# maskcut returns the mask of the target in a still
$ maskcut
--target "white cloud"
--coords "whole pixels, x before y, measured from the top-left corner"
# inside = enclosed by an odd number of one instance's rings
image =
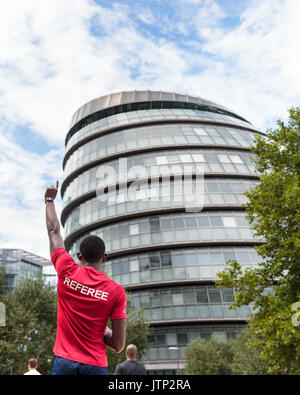
[[[188,91],[214,100],[244,112],[244,116],[265,126],[264,121],[281,115],[296,98],[299,91],[299,77],[295,76],[299,63],[299,42],[294,38],[300,35],[297,17],[300,4],[297,0],[259,2],[251,3],[241,17],[241,24],[230,32],[222,26],[221,21],[227,14],[218,2],[210,0],[193,1],[190,8],[185,4],[186,12],[173,23],[189,33],[192,25],[204,40],[197,43],[197,37],[193,37],[198,49],[180,47],[174,38],[155,39],[142,33],[134,23],[130,7],[113,3],[111,9],[102,7],[88,0],[75,0],[70,7],[68,2],[55,0],[40,2],[33,0],[18,1],[12,0],[4,6],[0,16],[0,33],[3,38],[0,50],[0,61],[3,66],[0,75],[0,104],[8,120],[30,123],[36,131],[52,141],[61,142],[67,130],[71,116],[83,103],[103,94],[124,89],[147,87]],[[90,35],[90,21],[100,36]],[[269,101],[278,103],[273,107],[266,107]],[[187,18],[194,9],[194,16],[187,22]],[[153,15],[146,8],[143,15]],[[265,108],[265,114],[260,114],[261,107]],[[241,100],[248,103],[241,106]],[[244,89],[238,89],[241,83]],[[263,99],[266,105],[261,105]]]
[[[11,142],[3,136],[3,130],[0,130],[0,144],[1,148],[0,155],[0,188],[1,192],[0,209],[1,224],[0,235],[1,248],[21,248],[35,253],[44,257],[49,258],[48,239],[45,224],[44,192],[46,187],[46,179],[54,178],[53,183],[56,181],[55,176],[62,180],[61,162],[60,164],[61,156],[55,151],[51,151],[45,155],[41,155],[35,154],[21,148],[17,145]],[[57,208],[60,213],[62,206],[62,202],[58,196],[57,203]]]
[[[208,38],[213,35],[215,35],[218,30],[218,26],[221,20],[225,18],[226,14],[223,9],[219,6],[217,2],[210,0],[203,0],[199,5],[199,7],[193,18],[194,19],[193,23],[196,25],[196,29],[200,37]]]
[[[164,74],[172,77],[168,86],[172,87],[172,79],[178,78],[183,70],[184,61],[180,50],[172,43],[161,42],[155,43],[138,32],[128,16],[129,7],[115,7],[111,10],[96,6],[91,1],[77,0],[71,10],[66,6],[67,2],[55,0],[40,2],[32,0],[24,1],[20,8],[18,1],[12,0],[6,8],[6,12],[0,14],[0,24],[5,37],[5,46],[0,49],[0,61],[3,65],[0,75],[0,83],[3,93],[0,97],[0,104],[3,109],[7,119],[13,122],[30,123],[33,129],[51,141],[62,142],[65,135],[72,115],[84,102],[111,91],[133,88],[141,84],[151,86],[151,82]],[[100,39],[90,34],[90,25],[87,20],[92,18],[93,22],[103,33]],[[132,74],[137,72],[143,76],[143,80],[134,81]],[[14,10],[19,7],[18,13],[14,16]]]
[[[139,11],[138,12],[137,17],[143,22],[147,24],[155,24],[156,22],[156,20],[152,12],[148,9],[143,9]]]
[[[288,106],[299,104],[300,79],[297,75],[300,67],[300,42],[295,38],[300,36],[300,26],[298,20],[298,16],[300,12],[300,2],[296,0],[288,0],[284,1],[275,0],[266,2],[254,1],[241,16],[241,24],[233,30],[224,34],[222,38],[207,40],[204,50],[219,57],[226,66],[226,79],[234,86],[235,94],[230,93],[233,105],[243,101],[241,108],[246,115],[251,115],[253,120],[258,122],[265,127],[272,119],[285,116]],[[239,87],[241,88],[238,96]]]

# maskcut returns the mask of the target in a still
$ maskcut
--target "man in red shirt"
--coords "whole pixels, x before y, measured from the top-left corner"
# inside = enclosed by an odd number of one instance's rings
[[[49,237],[51,260],[56,270],[58,277],[57,292],[58,298],[57,331],[54,349],[54,357],[51,369],[51,375],[63,374],[68,375],[83,375],[108,374],[106,348],[107,346],[117,352],[121,352],[124,348],[126,335],[126,295],[123,287],[108,277],[100,271],[100,265],[106,258],[104,241],[96,236],[88,236],[80,243],[80,251],[77,255],[81,265],[77,265],[65,249],[64,242],[60,233],[60,224],[55,209],[54,202],[58,189],[58,181],[56,186],[48,187],[45,193],[46,213],[46,224]],[[107,327],[109,317],[111,320],[112,330]]]

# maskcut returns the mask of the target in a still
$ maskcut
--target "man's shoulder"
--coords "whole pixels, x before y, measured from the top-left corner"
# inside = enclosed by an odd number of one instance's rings
[[[51,259],[52,263],[54,266],[58,275],[65,275],[68,271],[78,267],[78,265],[70,254],[63,248],[57,248],[51,255]]]
[[[115,372],[117,374],[121,374],[123,373],[123,369],[126,368],[126,362],[128,361],[124,361],[122,362],[118,364],[117,364]]]
[[[29,372],[28,370],[25,374],[24,372],[24,375],[42,375],[36,370],[31,370]]]
[[[123,362],[124,365],[131,366],[136,365],[134,366],[139,366],[144,367],[144,365],[143,364],[136,360],[127,360]]]
[[[129,373],[133,373],[138,374],[144,372],[145,372],[145,368],[143,364],[136,360],[128,360],[123,362],[122,367],[125,370]]]
[[[57,256],[66,255],[70,256],[68,252],[65,248],[60,247],[60,248],[55,249],[51,254],[51,259],[55,259]]]
[[[122,362],[117,365],[117,366],[122,367],[124,367],[130,365],[130,362],[132,361],[126,360]]]
[[[50,258],[55,267],[57,263],[66,262],[77,265],[75,261],[71,255],[70,255],[66,249],[62,248],[57,248],[59,249],[54,250],[51,255]]]
[[[120,363],[116,366],[122,367],[125,366],[128,361],[124,361]]]
[[[116,373],[122,374],[127,372],[128,364],[129,361],[126,360],[120,363],[116,366]]]
[[[122,293],[126,291],[125,290],[123,286],[118,283],[110,277],[106,275],[106,274],[102,272],[102,274],[109,285],[114,291],[114,294]]]

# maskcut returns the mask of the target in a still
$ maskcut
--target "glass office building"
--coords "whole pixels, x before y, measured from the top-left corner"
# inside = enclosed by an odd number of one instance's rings
[[[5,273],[5,292],[11,291],[15,286],[18,280],[24,277],[29,276],[34,276],[43,274],[44,267],[52,266],[51,261],[44,258],[29,252],[19,249],[0,249],[0,269],[3,269]]]
[[[94,234],[104,239],[109,257],[103,270],[132,293],[132,306],[143,309],[143,314],[155,330],[149,339],[151,346],[144,360],[147,371],[154,373],[173,373],[183,366],[183,350],[190,341],[200,336],[206,338],[214,335],[219,338],[232,337],[244,326],[252,306],[235,310],[228,309],[234,298],[232,289],[219,290],[213,285],[218,272],[224,269],[226,260],[235,259],[244,266],[256,266],[259,259],[254,248],[260,241],[256,239],[245,218],[245,191],[258,183],[258,178],[251,160],[253,155],[249,148],[256,133],[262,133],[244,118],[221,105],[189,95],[158,91],[128,91],[103,96],[84,105],[74,114],[66,139],[66,153],[64,159],[64,181],[61,188],[64,205],[61,218],[65,231],[65,245],[75,259],[81,240],[87,235]],[[187,207],[179,193],[180,177],[185,174],[189,187],[184,196],[196,195],[195,180],[202,176],[202,209]]]

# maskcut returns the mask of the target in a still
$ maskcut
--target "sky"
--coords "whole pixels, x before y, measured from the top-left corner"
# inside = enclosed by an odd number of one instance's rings
[[[45,226],[44,191],[47,186],[63,180],[62,162],[64,154],[64,141],[73,113],[86,102],[103,95],[124,90],[157,89],[187,93],[205,98],[224,105],[244,117],[261,130],[276,128],[278,119],[287,121],[289,107],[299,105],[300,97],[300,0],[64,0],[0,0],[0,248],[20,248],[49,259],[48,239]],[[56,206],[59,216],[63,206],[59,195]]]

